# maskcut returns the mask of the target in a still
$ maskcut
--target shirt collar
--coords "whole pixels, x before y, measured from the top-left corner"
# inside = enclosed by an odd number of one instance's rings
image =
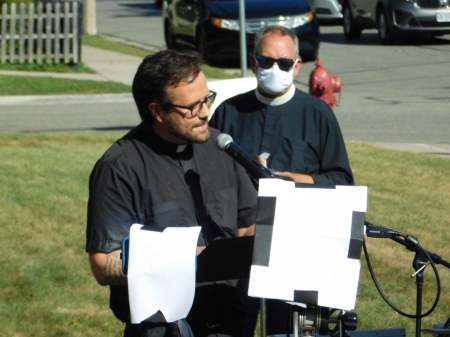
[[[192,156],[192,143],[184,144],[180,145],[172,143],[158,136],[150,123],[142,122],[138,127],[138,132],[146,143],[157,151],[157,152],[166,154],[172,157],[180,158],[184,157],[188,157]]]
[[[255,93],[257,100],[266,105],[273,106],[278,106],[283,104],[291,100],[295,93],[295,85],[291,85],[291,86],[287,92],[280,96],[273,98],[269,98],[264,96],[259,92],[258,88],[255,89]]]

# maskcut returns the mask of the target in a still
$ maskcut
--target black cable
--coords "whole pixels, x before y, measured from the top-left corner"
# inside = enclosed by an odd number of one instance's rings
[[[410,318],[422,318],[427,316],[433,312],[439,302],[441,290],[440,277],[434,262],[433,261],[426,250],[421,247],[418,243],[416,244],[419,249],[429,260],[435,275],[437,288],[435,301],[429,310],[419,316],[415,314],[410,314],[405,312],[400,309],[389,300],[385,294],[378,281],[373,270],[365,242],[365,239],[363,239],[363,248],[367,265],[369,272],[377,290],[384,301],[395,311],[401,315]]]

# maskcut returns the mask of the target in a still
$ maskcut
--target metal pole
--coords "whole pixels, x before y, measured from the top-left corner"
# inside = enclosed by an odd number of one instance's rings
[[[240,36],[240,53],[241,67],[241,71],[242,77],[246,77],[247,75],[247,55],[246,32],[245,9],[245,0],[239,0],[239,14]]]
[[[266,322],[266,302],[264,298],[261,298],[260,301],[261,306],[260,313],[260,323],[261,337],[267,337]]]

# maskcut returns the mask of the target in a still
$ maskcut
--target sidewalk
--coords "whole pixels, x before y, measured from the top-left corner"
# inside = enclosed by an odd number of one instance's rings
[[[1,70],[0,75],[8,75],[34,77],[46,77],[72,79],[83,80],[113,81],[131,85],[136,70],[141,61],[141,58],[124,54],[88,46],[83,46],[82,52],[83,54],[82,59],[84,64],[96,72],[95,74],[81,73],[57,73],[43,72],[17,71]]]
[[[96,48],[87,46],[83,46],[83,63],[98,73],[98,75],[102,80],[120,82],[129,85],[131,85],[138,66],[142,60],[142,58]]]

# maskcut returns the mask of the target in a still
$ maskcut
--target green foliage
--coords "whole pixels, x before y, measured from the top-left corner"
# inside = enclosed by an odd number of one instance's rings
[[[0,70],[13,70],[41,72],[69,73],[95,73],[95,71],[91,69],[87,66],[83,64],[78,64],[74,65],[58,63],[59,64],[48,64],[42,63],[43,64],[28,63],[22,63],[24,64],[16,63],[7,63],[3,64],[0,64]]]
[[[0,74],[0,95],[46,95],[69,94],[90,94],[113,93],[125,93],[130,92],[130,87],[121,83],[105,81],[63,79],[59,78],[42,77],[9,76]]]
[[[134,46],[121,42],[109,39],[107,37],[100,35],[83,35],[82,39],[82,43],[85,45],[101,49],[108,50],[124,54],[140,57],[144,57],[154,52],[143,48]]]
[[[0,0],[0,6],[4,3],[10,4],[14,3],[18,5],[18,4],[22,3],[29,4],[35,2],[37,2],[37,0]]]
[[[2,230],[0,250],[0,263],[2,270],[0,281],[0,324],[3,336],[40,337],[72,336],[76,337],[121,336],[122,327],[108,309],[108,288],[98,286],[91,275],[84,249],[88,176],[96,160],[121,133],[75,133],[27,134],[0,134],[0,226]],[[384,150],[361,144],[349,144],[349,150],[353,168],[358,184],[369,186],[369,207],[368,220],[376,223],[390,225],[399,230],[416,235],[424,246],[448,258],[450,254],[449,238],[450,181],[449,160],[426,155]],[[390,241],[368,239],[368,246],[380,282],[405,310],[413,311],[415,282],[410,278],[412,254]],[[369,278],[365,264],[363,261],[357,308],[360,320],[359,328],[407,327],[409,336],[413,335],[414,321],[397,315],[383,303]],[[447,269],[439,268],[443,287],[441,300],[437,311],[423,322],[424,327],[446,319],[450,311],[450,275]],[[425,295],[426,307],[431,303],[434,289],[431,268],[426,270]]]
[[[352,165],[358,185],[367,185],[369,189],[368,220],[377,224],[384,224],[419,238],[423,246],[447,258],[450,258],[450,231],[450,218],[448,214],[450,207],[450,163],[448,158],[440,158],[430,155],[384,150],[361,144],[353,144],[349,147]],[[368,239],[367,244],[370,256],[378,278],[391,300],[400,306],[403,311],[414,314],[415,306],[415,279],[411,278],[413,254],[393,241]],[[407,335],[414,336],[414,321],[398,315],[383,302],[378,294],[368,273],[365,262],[362,262],[362,269],[357,307],[361,320],[360,328],[395,326],[407,328]],[[423,327],[430,327],[434,323],[447,321],[450,311],[450,273],[442,267],[437,267],[440,272],[442,289],[440,302],[437,310],[430,316],[423,319]],[[424,299],[424,311],[430,308],[436,293],[436,288],[431,267],[428,267],[425,276]]]

